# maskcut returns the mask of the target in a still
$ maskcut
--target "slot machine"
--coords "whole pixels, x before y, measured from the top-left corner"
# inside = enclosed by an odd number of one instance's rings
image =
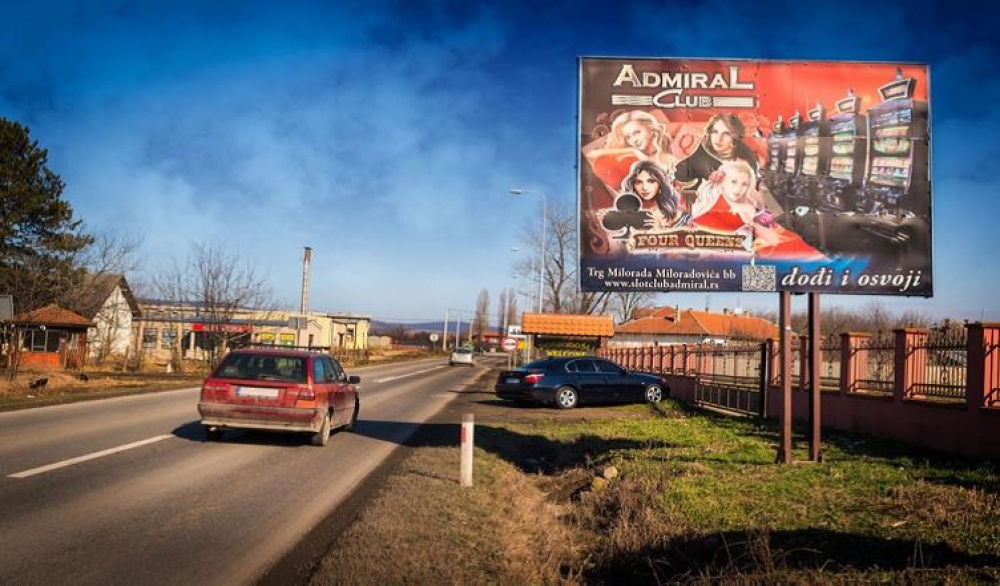
[[[785,148],[785,128],[783,119],[780,115],[772,127],[772,131],[767,140],[767,158],[765,162],[764,179],[764,184],[776,199],[780,201],[785,197],[781,191],[782,187],[781,183],[784,177],[783,168]]]
[[[913,214],[919,216],[929,215],[929,202],[927,136],[927,103],[911,99],[915,88],[915,79],[903,78],[899,71],[895,80],[879,88],[883,102],[870,108],[868,114],[869,147],[868,168],[865,180],[865,198],[869,213],[884,211],[899,215]]]
[[[859,207],[859,194],[865,174],[865,166],[867,154],[867,118],[860,113],[861,98],[849,90],[846,97],[836,102],[837,114],[832,115],[829,120],[831,139],[831,156],[827,184],[824,195],[824,206],[833,211],[845,212],[854,211],[862,211]]]
[[[802,122],[800,114],[797,110],[789,120],[785,142],[785,154],[783,166],[784,179],[783,186],[784,197],[782,202],[785,210],[787,227],[799,233],[805,226],[802,217],[809,209],[809,198],[801,172],[803,159],[803,149]]]
[[[916,80],[904,77],[898,69],[896,78],[878,89],[883,101],[868,110],[868,155],[860,206],[865,221],[859,227],[872,236],[876,247],[885,252],[898,253],[902,263],[910,250],[919,253],[929,249],[930,221],[928,162],[928,110],[926,102],[912,99]]]
[[[825,110],[820,103],[807,112],[808,121],[800,125],[798,136],[801,153],[800,173],[797,189],[799,195],[795,209],[794,229],[807,242],[822,251],[826,248],[825,235],[826,224],[824,215],[827,210],[823,196],[830,159],[830,142],[829,127],[825,118]]]
[[[867,155],[867,117],[860,113],[861,98],[848,89],[847,96],[836,102],[837,113],[829,116],[829,129],[831,137],[829,170],[818,205],[824,214],[824,252],[836,255],[846,255],[863,254],[874,245],[874,235],[861,229],[868,222],[858,215],[863,213],[861,191],[865,175]]]

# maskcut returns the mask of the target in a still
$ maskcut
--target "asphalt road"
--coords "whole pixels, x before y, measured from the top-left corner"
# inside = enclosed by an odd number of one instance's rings
[[[446,360],[434,359],[349,370],[362,377],[360,417],[354,432],[335,432],[326,448],[312,447],[306,436],[244,431],[229,432],[221,443],[206,442],[196,414],[198,390],[194,388],[0,414],[0,580],[5,584],[169,584],[238,585],[254,583],[318,523],[332,513],[369,474],[485,367],[448,367]]]

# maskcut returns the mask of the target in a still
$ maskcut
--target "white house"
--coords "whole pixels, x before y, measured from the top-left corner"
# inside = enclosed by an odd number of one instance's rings
[[[73,310],[92,322],[87,334],[88,362],[99,363],[111,357],[128,357],[134,350],[137,323],[140,316],[140,308],[124,276],[120,274],[86,275],[73,303]]]

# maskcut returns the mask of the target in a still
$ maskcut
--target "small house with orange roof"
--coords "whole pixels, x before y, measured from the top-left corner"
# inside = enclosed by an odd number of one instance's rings
[[[607,347],[641,347],[657,343],[662,345],[677,344],[701,344],[706,343],[723,344],[735,341],[761,341],[778,336],[778,325],[759,317],[751,316],[738,311],[725,310],[721,313],[689,309],[683,311],[673,307],[664,307],[648,311],[637,312],[637,318],[616,326],[614,337],[608,341]]]
[[[20,354],[19,361],[20,365],[53,369],[82,367],[85,363],[87,331],[92,325],[91,321],[74,312],[54,304],[50,304],[40,308],[14,317],[12,321],[16,334],[14,340],[20,339],[19,348],[13,349]]]
[[[522,313],[521,330],[523,334],[531,336],[533,347],[549,356],[580,356],[592,354],[601,346],[602,341],[613,336],[615,332],[613,318],[609,315],[584,315],[568,314]]]

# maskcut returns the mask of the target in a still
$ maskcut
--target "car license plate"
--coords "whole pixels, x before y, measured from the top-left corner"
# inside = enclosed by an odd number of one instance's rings
[[[518,384],[521,382],[519,378],[513,377],[508,377],[505,382],[508,384]]]
[[[242,397],[265,398],[276,399],[279,394],[279,389],[274,388],[246,387],[240,386],[236,387],[236,395]]]

